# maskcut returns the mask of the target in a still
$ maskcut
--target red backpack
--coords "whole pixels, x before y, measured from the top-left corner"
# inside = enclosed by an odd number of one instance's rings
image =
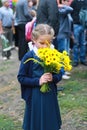
[[[29,22],[25,25],[25,37],[27,42],[31,41],[31,37],[32,31],[34,27],[34,25],[36,22],[36,18],[33,18],[33,20]]]

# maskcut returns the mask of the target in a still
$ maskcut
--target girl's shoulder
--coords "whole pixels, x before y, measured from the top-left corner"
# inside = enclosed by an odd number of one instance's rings
[[[28,59],[30,58],[34,58],[35,53],[34,52],[32,49],[31,51],[29,51],[26,53],[22,59],[22,62],[24,62]]]
[[[34,51],[32,50],[30,51],[28,51],[24,56],[24,58],[33,58],[34,56]]]

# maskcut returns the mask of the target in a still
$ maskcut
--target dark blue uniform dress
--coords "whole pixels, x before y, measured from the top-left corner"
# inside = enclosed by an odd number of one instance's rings
[[[49,92],[44,93],[40,92],[40,87],[39,85],[37,86],[32,87],[32,90],[31,95],[28,102],[27,100],[26,102],[26,106],[24,119],[23,128],[25,130],[59,130],[61,126],[61,120],[59,108],[58,103],[57,96],[57,92],[56,85],[54,83],[50,83],[49,85],[51,89]],[[43,73],[44,70],[43,69],[39,64],[35,63],[33,63],[32,66],[33,71],[32,72],[32,76],[33,78],[37,77],[40,78],[40,77]],[[34,58],[37,59],[36,55]]]

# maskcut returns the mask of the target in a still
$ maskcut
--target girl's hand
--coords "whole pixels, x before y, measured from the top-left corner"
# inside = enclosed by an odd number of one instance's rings
[[[39,84],[41,85],[45,83],[50,82],[53,80],[52,75],[51,73],[45,73],[40,77]]]

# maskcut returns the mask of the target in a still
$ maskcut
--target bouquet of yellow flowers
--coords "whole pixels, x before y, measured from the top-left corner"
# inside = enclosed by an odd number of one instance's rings
[[[38,63],[44,68],[44,72],[56,73],[60,73],[58,72],[62,69],[60,68],[64,68],[65,71],[70,71],[72,69],[71,62],[71,61],[66,51],[63,51],[63,53],[60,52],[55,49],[49,48],[42,48],[38,49],[38,51],[37,55],[40,59],[40,61],[36,60],[37,59],[31,58],[27,59],[24,63],[28,62],[28,61],[32,60],[37,63]],[[44,93],[45,92],[49,92],[50,89],[48,84],[46,83],[42,85],[40,89],[40,91]]]

